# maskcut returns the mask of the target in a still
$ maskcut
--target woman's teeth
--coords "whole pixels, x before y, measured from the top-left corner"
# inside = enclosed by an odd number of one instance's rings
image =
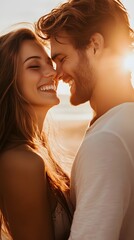
[[[43,91],[47,91],[51,90],[56,91],[56,86],[54,85],[44,85],[40,87],[40,90]]]

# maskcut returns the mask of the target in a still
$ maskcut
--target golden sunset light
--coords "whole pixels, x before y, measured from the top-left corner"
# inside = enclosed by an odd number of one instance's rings
[[[127,55],[125,59],[124,60],[124,67],[132,72],[134,71],[134,53],[130,53],[132,54]]]
[[[129,54],[126,56],[125,57],[123,61],[123,66],[124,70],[129,70],[132,74],[132,83],[134,87],[134,52],[130,54]],[[62,81],[60,81],[58,87],[58,94],[65,94],[69,95],[70,93],[70,89],[69,85],[65,83]]]
[[[128,54],[124,59],[123,63],[123,67],[126,71],[127,70],[131,71],[132,75],[132,83],[134,87],[134,53],[130,53],[132,54]],[[68,94],[66,95],[70,94],[70,89],[69,85],[65,83],[62,81],[60,81],[58,87],[58,94]]]
[[[131,74],[132,80],[132,84],[134,87],[134,52],[129,54],[124,58],[124,62],[123,60],[124,64],[122,65],[124,65],[124,69],[129,71],[133,74]]]

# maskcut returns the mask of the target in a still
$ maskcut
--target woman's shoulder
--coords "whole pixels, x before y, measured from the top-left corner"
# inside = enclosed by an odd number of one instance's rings
[[[8,149],[1,153],[0,156],[0,162],[11,162],[12,160],[12,163],[16,161],[18,162],[19,161],[23,160],[23,162],[27,161],[27,159],[29,163],[31,161],[33,162],[37,160],[39,161],[37,162],[43,162],[43,160],[39,154],[33,149],[29,146],[27,145],[21,145],[19,146],[18,146],[14,148]]]
[[[15,174],[20,172],[20,175],[24,170],[24,172],[29,171],[29,174],[35,174],[41,171],[44,171],[45,169],[44,161],[43,160],[39,154],[38,154],[32,149],[28,146],[24,145],[22,145],[12,149],[9,149],[0,154],[0,172],[1,176],[3,175],[2,173],[6,174],[7,172],[7,176],[11,174]]]

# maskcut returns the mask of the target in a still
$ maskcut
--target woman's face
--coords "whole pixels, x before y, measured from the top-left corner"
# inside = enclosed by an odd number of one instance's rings
[[[46,111],[53,106],[59,103],[59,100],[56,94],[56,87],[53,80],[55,77],[56,73],[54,69],[53,68],[51,60],[42,46],[37,43],[36,41],[32,40],[27,40],[22,43],[19,54],[19,59],[18,78],[17,80],[19,89],[23,97],[36,109]]]

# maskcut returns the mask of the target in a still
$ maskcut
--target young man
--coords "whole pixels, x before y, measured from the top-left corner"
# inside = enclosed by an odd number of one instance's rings
[[[51,46],[51,55],[56,64],[59,78],[70,84],[71,95],[70,100],[73,105],[77,105],[89,101],[94,113],[94,117],[89,128],[86,133],[85,138],[79,150],[73,165],[71,177],[71,196],[75,209],[73,221],[69,240],[120,240],[134,240],[134,92],[131,83],[131,75],[123,67],[123,60],[125,55],[131,50],[133,33],[129,25],[126,9],[119,0],[71,0],[57,8],[47,15],[40,18],[37,24],[37,30],[39,34],[45,38],[50,40]]]

